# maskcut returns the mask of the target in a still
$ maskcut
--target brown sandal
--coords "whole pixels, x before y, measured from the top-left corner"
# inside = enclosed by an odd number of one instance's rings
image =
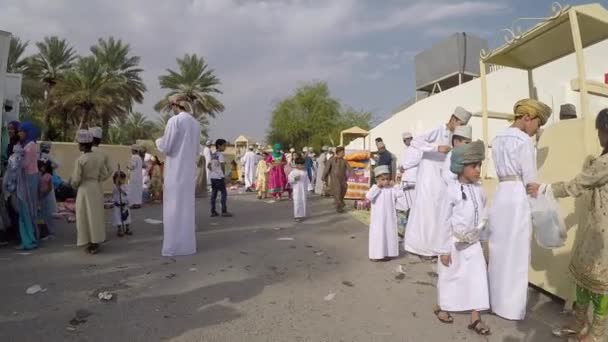
[[[434,313],[439,321],[445,324],[452,324],[454,323],[454,319],[453,318],[449,312],[438,309],[434,311]],[[447,318],[444,318],[440,317],[440,313],[441,314],[443,313],[447,314]]]
[[[487,336],[491,334],[489,327],[484,324],[481,319],[479,319],[474,322],[469,325],[468,324],[468,329],[475,331],[478,334],[483,336]]]

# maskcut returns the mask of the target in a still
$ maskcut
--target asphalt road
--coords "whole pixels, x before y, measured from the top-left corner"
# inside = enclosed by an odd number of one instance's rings
[[[468,315],[455,315],[455,323],[451,325],[440,324],[432,314],[436,296],[434,266],[410,255],[385,263],[370,263],[367,258],[367,227],[345,214],[335,214],[328,200],[313,198],[309,203],[311,217],[303,223],[293,223],[291,202],[271,204],[256,200],[253,195],[232,195],[228,204],[235,217],[210,219],[207,200],[197,201],[198,253],[190,257],[167,258],[160,257],[162,226],[145,223],[145,218],[162,219],[161,206],[149,206],[134,212],[134,236],[118,239],[112,228],[108,228],[109,241],[105,243],[101,255],[89,256],[75,246],[75,225],[62,222],[58,238],[30,253],[23,254],[9,247],[0,248],[0,341],[346,341],[553,341],[549,331],[567,317],[560,313],[562,305],[535,291],[530,291],[528,320],[521,322],[509,322],[490,315],[483,316],[494,332],[491,337],[480,337],[467,330]],[[105,290],[114,295],[111,301],[102,303],[97,296]],[[25,289],[38,284],[45,290],[29,296]],[[395,272],[400,264],[405,274]]]

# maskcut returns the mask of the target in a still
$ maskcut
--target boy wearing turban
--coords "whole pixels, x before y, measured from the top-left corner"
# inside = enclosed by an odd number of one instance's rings
[[[524,320],[526,311],[529,259],[530,261],[531,212],[526,190],[526,185],[536,181],[537,171],[535,147],[531,138],[536,135],[540,127],[546,123],[551,113],[551,108],[539,101],[532,99],[523,99],[514,104],[514,124],[496,136],[492,143],[492,157],[499,182],[489,214],[490,229],[489,246],[489,275],[492,311],[501,317],[512,320]]]
[[[480,177],[481,164],[485,157],[485,146],[480,140],[469,144],[464,144],[454,149],[450,159],[450,171],[457,175],[457,180],[449,182],[444,198],[441,214],[444,244],[438,263],[438,297],[439,309],[435,313],[440,321],[444,323],[452,323],[453,319],[449,312],[458,312],[471,311],[471,317],[468,328],[481,335],[490,335],[490,328],[482,322],[480,312],[489,309],[489,297],[486,262],[480,240],[486,222],[485,215],[485,208],[486,198],[482,187],[479,181]]]

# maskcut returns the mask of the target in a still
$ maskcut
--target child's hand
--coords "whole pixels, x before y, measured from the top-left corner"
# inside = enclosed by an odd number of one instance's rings
[[[451,147],[446,145],[440,145],[442,146],[438,146],[438,152],[441,153],[447,154],[448,153],[451,151]]]
[[[526,186],[527,194],[532,197],[535,198],[537,197],[539,191],[540,185],[540,184],[535,183],[531,183]]]
[[[441,263],[446,267],[449,267],[451,264],[452,263],[451,256],[450,254],[446,255],[441,255],[440,258]]]

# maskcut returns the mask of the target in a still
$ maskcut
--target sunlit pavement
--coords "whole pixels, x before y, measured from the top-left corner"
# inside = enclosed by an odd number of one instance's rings
[[[433,314],[436,296],[434,266],[410,255],[385,263],[370,263],[367,257],[367,228],[347,214],[336,214],[331,207],[331,201],[314,197],[309,200],[310,219],[297,224],[293,221],[291,201],[272,204],[257,200],[252,193],[229,196],[229,208],[235,217],[210,219],[207,199],[197,200],[198,254],[188,257],[166,258],[160,256],[163,225],[147,224],[144,219],[162,219],[162,207],[155,204],[134,212],[134,236],[117,238],[113,228],[108,228],[108,242],[103,245],[101,254],[92,256],[75,247],[75,224],[62,223],[57,239],[44,243],[36,252],[24,253],[7,246],[0,248],[0,341],[487,341],[551,341],[551,327],[558,325],[567,318],[560,313],[563,305],[535,291],[530,291],[528,320],[521,322],[509,322],[490,315],[483,316],[494,333],[489,337],[480,337],[467,329],[468,315],[456,315],[453,325],[440,324]],[[97,297],[105,290],[114,296],[105,303]],[[30,295],[25,291],[33,285],[39,285],[44,290]]]

